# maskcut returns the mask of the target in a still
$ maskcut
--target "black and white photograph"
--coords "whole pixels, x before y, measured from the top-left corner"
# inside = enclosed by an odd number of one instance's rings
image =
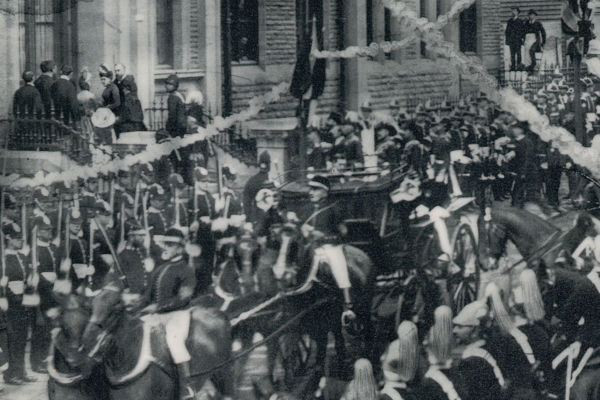
[[[600,400],[600,37],[600,0],[0,0],[0,299],[0,400]]]

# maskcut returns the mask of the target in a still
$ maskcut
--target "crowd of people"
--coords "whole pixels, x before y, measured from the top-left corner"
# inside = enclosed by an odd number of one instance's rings
[[[77,79],[73,74],[73,68],[69,65],[57,66],[51,59],[40,63],[41,74],[36,78],[34,71],[25,71],[22,75],[23,84],[14,94],[12,110],[13,117],[20,120],[43,119],[55,119],[82,132],[93,144],[110,144],[115,142],[123,132],[135,132],[147,130],[144,120],[144,111],[137,93],[137,86],[134,76],[128,73],[124,64],[115,64],[113,71],[103,64],[98,71],[98,77],[103,88],[102,94],[95,94],[90,91],[90,84],[93,74],[85,68]],[[170,74],[165,80],[165,87],[168,94],[167,109],[168,116],[166,130],[171,137],[182,136],[187,132],[188,117],[195,118],[197,123],[202,125],[204,120],[202,107],[203,99],[200,91],[190,91],[185,98],[179,90],[179,76]],[[40,134],[44,135],[44,130],[39,129]],[[27,129],[32,129],[32,125],[27,125]]]
[[[120,294],[119,300],[143,313],[167,313],[186,308],[192,299],[220,284],[217,265],[232,254],[229,249],[243,239],[255,238],[262,247],[277,246],[270,239],[270,229],[279,224],[293,222],[282,203],[275,183],[269,181],[270,158],[266,152],[259,156],[259,172],[246,183],[242,194],[232,190],[237,176],[230,166],[222,166],[215,177],[209,172],[210,144],[206,143],[199,147],[189,146],[149,164],[139,164],[126,171],[73,182],[69,188],[62,184],[37,187],[32,193],[2,192],[2,272],[0,283],[0,362],[5,364],[4,383],[18,385],[34,380],[25,369],[25,349],[31,329],[30,365],[34,372],[45,373],[52,329],[57,323],[60,303],[71,292],[92,299],[109,288]],[[312,120],[308,132],[307,162],[311,176],[308,186],[311,205],[301,232],[323,250],[344,303],[343,319],[356,320],[347,263],[339,245],[343,242],[343,223],[327,200],[331,187],[329,173],[405,168],[418,192],[406,187],[401,200],[433,207],[454,196],[474,196],[483,210],[492,200],[501,201],[509,197],[513,205],[521,208],[526,200],[543,201],[556,212],[563,211],[559,191],[563,172],[569,177],[569,198],[575,202],[584,189],[576,165],[530,131],[527,123],[518,121],[483,95],[463,98],[458,103],[421,104],[409,112],[394,100],[386,113],[373,112],[370,103],[363,104],[359,112],[330,113],[324,121]],[[521,295],[501,293],[493,283],[482,289],[485,296],[454,315],[448,306],[437,307],[431,331],[418,333],[415,323],[403,320],[398,327],[398,339],[390,343],[378,366],[363,358],[356,360],[353,381],[335,386],[325,378],[319,388],[319,396],[328,396],[334,386],[340,389],[336,399],[479,399],[532,398],[547,393],[561,377],[552,371],[548,349],[552,330],[548,326],[535,273],[527,268],[521,275]],[[71,68],[63,65],[60,78],[54,80],[54,64],[44,61],[41,75],[36,81],[32,72],[23,73],[24,86],[15,95],[14,115],[20,118],[61,118],[65,124],[79,123],[83,116],[91,116],[102,106],[118,116],[114,131],[143,130],[143,114],[136,95],[135,79],[120,64],[113,72],[102,66],[99,75],[105,88],[100,101],[89,91],[89,74],[82,75],[79,94],[70,78]],[[179,79],[174,75],[167,78],[168,103],[167,138],[194,132],[202,122],[202,98],[189,92],[186,99],[178,90]],[[558,72],[549,86],[527,95],[549,119],[575,133],[572,90]],[[190,382],[189,357],[180,328],[187,325],[181,314],[174,313],[165,330],[181,384],[181,398],[193,398],[196,393]],[[591,136],[600,97],[592,78],[584,78],[583,106]],[[95,345],[96,336],[81,337],[82,350]],[[248,277],[240,276],[240,286],[244,286]]]

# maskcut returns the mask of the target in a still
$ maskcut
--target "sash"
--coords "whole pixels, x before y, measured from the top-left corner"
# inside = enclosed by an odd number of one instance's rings
[[[398,391],[394,389],[395,385],[385,384],[384,388],[381,390],[380,394],[382,395],[386,395],[393,400],[403,400],[403,398]]]
[[[533,351],[529,343],[527,336],[521,331],[517,328],[514,328],[508,333],[516,340],[523,352],[527,358],[528,362],[532,365],[534,365],[536,361]]]
[[[467,359],[473,357],[481,358],[486,361],[492,368],[495,376],[498,382],[503,389],[505,386],[505,381],[502,372],[493,356],[486,350],[480,347],[486,343],[483,341],[478,341],[464,350],[461,359]]]
[[[22,295],[24,291],[24,282],[22,281],[9,281],[8,283],[8,287],[14,295]]]
[[[426,378],[429,378],[436,382],[442,389],[446,395],[449,400],[461,400],[460,396],[459,396],[454,387],[453,383],[449,380],[447,376],[436,367],[431,366],[428,370],[425,375]]]
[[[55,272],[42,272],[41,274],[48,282],[53,283],[56,281],[57,275]]]

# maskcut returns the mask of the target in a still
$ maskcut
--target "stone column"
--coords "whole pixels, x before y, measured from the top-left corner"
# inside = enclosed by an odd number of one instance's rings
[[[384,42],[385,36],[385,13],[383,4],[379,1],[375,1],[371,4],[373,4],[372,14],[373,26],[373,38],[374,42],[379,44]],[[381,62],[385,62],[385,53],[380,50],[377,56],[377,61]]]
[[[459,44],[459,15],[454,20],[450,21],[443,29],[444,36],[447,41],[453,43],[458,50]],[[441,0],[441,14],[445,14],[451,9],[452,5],[456,0]]]
[[[220,32],[221,30],[221,12],[219,0],[204,0],[205,20],[205,44],[204,48],[206,64],[205,91],[205,97],[206,109],[210,105],[211,112],[215,115],[220,115],[222,111],[221,103],[222,91],[222,82],[221,65],[222,61],[221,40]]]
[[[138,96],[142,104],[143,108],[149,107],[154,97],[154,69],[156,62],[156,46],[155,9],[156,5],[154,0],[136,0],[136,8],[135,19],[137,45],[134,49],[136,60],[135,70],[131,70],[135,75],[136,81],[138,88]]]
[[[403,39],[402,31],[401,26],[397,18],[393,14],[391,17],[391,41],[399,41]],[[404,53],[402,49],[399,49],[392,52],[392,59],[399,63],[403,62]]]
[[[429,22],[435,23],[437,20],[437,1],[435,0],[422,0],[420,1],[425,1],[425,15],[422,16],[426,18],[427,18]],[[435,53],[430,52],[426,46],[426,52],[427,58],[431,59],[435,59],[436,57]]]
[[[344,96],[346,110],[353,110],[358,111],[360,105],[368,96],[368,73],[366,69],[368,61],[362,57],[358,57],[353,59],[345,60],[345,82],[344,86],[345,92]],[[353,1],[345,1],[343,14],[345,17],[344,32],[344,46],[346,47],[354,45],[359,46],[367,46],[366,39],[367,33],[365,20],[366,12],[366,0],[355,0]]]
[[[0,13],[0,31],[3,33],[0,39],[0,66],[0,87],[4,95],[0,104],[0,116],[5,117],[12,112],[12,100],[13,94],[19,87],[21,73],[25,66],[20,66],[19,40],[24,40],[24,37],[19,38],[19,27],[18,2],[11,0],[1,0],[0,4],[4,12]],[[2,139],[5,132],[0,132]],[[0,130],[4,127],[0,125]]]

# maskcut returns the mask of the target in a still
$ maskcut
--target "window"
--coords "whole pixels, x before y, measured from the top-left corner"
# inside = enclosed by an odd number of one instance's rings
[[[459,29],[459,33],[460,37],[459,42],[459,50],[464,53],[477,53],[477,15],[476,4],[474,4],[460,14]]]
[[[231,45],[232,61],[240,64],[249,63],[258,63],[259,59],[259,19],[258,0],[232,0],[231,5],[231,31],[232,41]]]
[[[58,65],[69,64],[76,68],[77,44],[73,42],[75,37],[72,33],[77,12],[75,8],[77,3],[69,0],[19,0],[19,35],[20,65],[22,70],[30,70],[39,75],[39,64],[45,60],[54,60]]]
[[[169,68],[173,68],[174,64],[173,27],[173,6],[171,0],[156,0],[156,26],[157,40],[156,44],[157,54],[157,63],[159,67]]]

